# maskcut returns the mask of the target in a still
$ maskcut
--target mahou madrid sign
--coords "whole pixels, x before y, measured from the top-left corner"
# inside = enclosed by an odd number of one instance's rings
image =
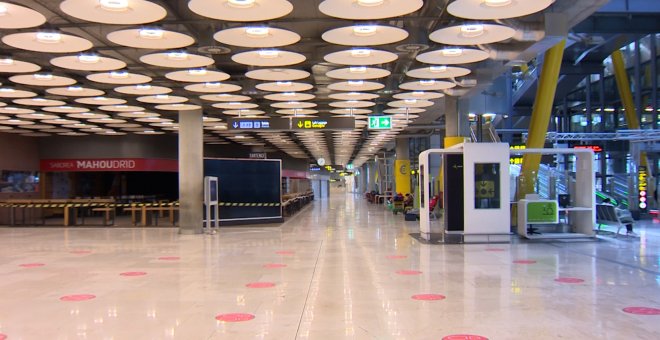
[[[44,172],[75,172],[98,171],[149,171],[178,172],[178,160],[162,159],[130,158],[113,158],[111,159],[49,159],[41,160],[40,165],[40,170]]]

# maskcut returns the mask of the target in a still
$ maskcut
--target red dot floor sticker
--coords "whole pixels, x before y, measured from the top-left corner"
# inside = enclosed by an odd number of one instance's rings
[[[627,313],[639,315],[660,315],[660,309],[656,308],[648,307],[625,307],[627,308],[623,308],[623,311]]]
[[[560,278],[556,278],[555,281],[561,283],[580,283],[584,282],[584,280],[579,278],[569,277],[558,277]]]
[[[181,260],[180,259],[180,257],[176,256],[161,256],[163,257],[159,257],[158,260],[171,261]]]
[[[123,276],[132,277],[139,276],[143,276],[148,274],[146,272],[136,271],[132,271],[130,272],[123,272],[118,275]]]
[[[29,268],[42,267],[46,265],[43,263],[25,263],[23,264],[19,264],[20,267]]]
[[[68,295],[60,297],[61,302],[62,301],[81,301],[90,300],[96,298],[96,296],[91,294],[75,294],[73,295]]]
[[[423,273],[421,271],[411,270],[400,270],[396,272],[396,273],[400,275],[419,275]]]
[[[246,285],[246,287],[251,288],[267,288],[274,287],[275,285],[275,283],[269,282],[254,282]]]
[[[73,250],[69,252],[72,254],[90,254],[93,252],[90,250]]]
[[[388,259],[404,259],[408,257],[404,255],[403,255],[390,255],[385,257]]]
[[[532,260],[515,260],[517,261],[513,261],[513,263],[518,264],[534,264],[538,261]]]
[[[7,339],[7,335],[0,333],[0,340],[3,340]]]
[[[438,294],[416,294],[418,295],[413,295],[411,298],[415,300],[430,301],[444,300],[446,297],[442,295]]]
[[[453,335],[449,335],[442,338],[442,340],[488,340],[488,338],[479,335],[463,334],[457,334]]]
[[[276,263],[268,263],[270,264],[266,264],[262,267],[272,269],[279,268],[283,268],[288,266],[286,264]]]
[[[276,251],[275,253],[279,255],[292,255],[296,253],[293,251],[287,250],[283,250],[281,251]]]
[[[215,319],[219,321],[230,322],[238,322],[247,321],[251,320],[255,318],[255,316],[251,314],[241,313],[231,313],[229,314],[220,314],[215,317]]]

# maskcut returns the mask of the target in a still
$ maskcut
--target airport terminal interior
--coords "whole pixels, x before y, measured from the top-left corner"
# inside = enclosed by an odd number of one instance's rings
[[[660,339],[660,132],[659,102],[660,0],[4,0],[0,2],[0,340],[89,339],[373,339],[412,340],[583,339]]]

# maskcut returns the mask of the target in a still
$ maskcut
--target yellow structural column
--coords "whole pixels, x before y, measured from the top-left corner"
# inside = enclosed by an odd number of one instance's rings
[[[550,120],[558,80],[566,41],[564,39],[546,52],[538,84],[535,101],[533,107],[526,148],[543,148]],[[523,198],[525,194],[534,192],[534,186],[541,159],[541,154],[525,154],[523,158],[522,169],[523,180],[518,191],[519,198]]]
[[[613,52],[611,56],[615,75],[616,82],[621,101],[625,110],[625,117],[629,129],[640,129],[640,126],[634,103],[630,85],[624,61],[622,52],[619,50]],[[647,153],[643,152],[640,155],[640,165],[645,166],[648,164],[646,154]]]

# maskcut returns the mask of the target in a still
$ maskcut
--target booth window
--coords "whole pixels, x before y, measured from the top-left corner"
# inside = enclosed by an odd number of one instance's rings
[[[500,174],[499,163],[475,163],[474,176],[474,183],[475,191],[474,195],[475,199],[475,209],[500,209]]]

